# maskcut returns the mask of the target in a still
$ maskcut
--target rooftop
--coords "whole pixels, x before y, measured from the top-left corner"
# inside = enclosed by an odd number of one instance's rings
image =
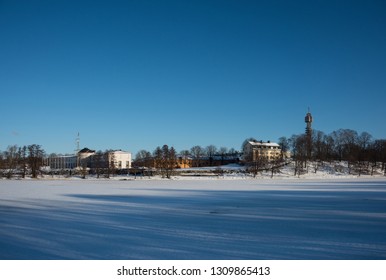
[[[95,153],[95,150],[91,150],[88,148],[84,148],[82,149],[77,153]]]
[[[267,146],[276,147],[280,147],[280,145],[276,143],[268,141],[269,142],[257,141],[249,141],[250,144],[254,146]]]

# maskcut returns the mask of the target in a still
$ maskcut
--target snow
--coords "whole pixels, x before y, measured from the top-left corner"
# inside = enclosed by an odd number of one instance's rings
[[[177,177],[173,180],[161,179],[111,180],[105,179],[86,179],[0,180],[0,259],[222,259],[386,259],[386,178],[299,179],[293,178],[264,179],[190,178]]]

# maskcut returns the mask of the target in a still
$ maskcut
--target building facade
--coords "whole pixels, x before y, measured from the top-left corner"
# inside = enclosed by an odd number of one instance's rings
[[[78,165],[78,157],[75,155],[52,155],[47,158],[46,159],[45,165],[50,167],[50,169],[59,170],[68,170],[75,169]]]
[[[127,169],[131,168],[131,161],[132,163],[131,153],[120,150],[110,151],[106,153],[101,154],[97,153],[93,150],[86,148],[84,148],[75,155],[54,155],[47,157],[45,161],[46,166],[48,166],[53,170],[67,170],[85,168],[95,168],[96,164],[99,167],[104,168],[108,167],[108,163],[110,168],[121,169]]]
[[[127,169],[131,168],[131,164],[132,160],[131,153],[120,150],[115,150],[117,151],[113,151],[109,152],[109,157],[110,167],[112,167],[112,166],[118,169]]]
[[[244,156],[244,160],[249,159],[247,160],[255,161],[260,160],[258,159],[270,161],[279,159],[283,156],[282,155],[281,149],[279,144],[268,141],[269,142],[257,141],[248,141],[245,146]]]

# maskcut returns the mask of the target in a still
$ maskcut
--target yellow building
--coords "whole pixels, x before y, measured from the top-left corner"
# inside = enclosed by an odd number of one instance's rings
[[[282,155],[280,145],[276,143],[259,141],[248,141],[248,142],[245,147],[244,155],[244,159],[246,160],[248,159],[254,161],[258,160],[258,159],[270,161],[278,159],[280,159]]]
[[[192,166],[192,158],[188,156],[179,156],[177,157],[176,166],[178,168],[191,168]]]

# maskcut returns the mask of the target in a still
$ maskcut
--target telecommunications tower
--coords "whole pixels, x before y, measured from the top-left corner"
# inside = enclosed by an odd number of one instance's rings
[[[312,148],[312,126],[313,118],[310,112],[310,110],[308,107],[308,112],[305,117],[306,128],[305,130],[306,140],[307,158],[309,159],[311,158]]]
[[[312,133],[312,127],[311,127],[313,120],[313,118],[310,112],[310,110],[308,107],[308,112],[305,117],[306,127],[305,131],[307,136],[307,137],[311,137]]]

